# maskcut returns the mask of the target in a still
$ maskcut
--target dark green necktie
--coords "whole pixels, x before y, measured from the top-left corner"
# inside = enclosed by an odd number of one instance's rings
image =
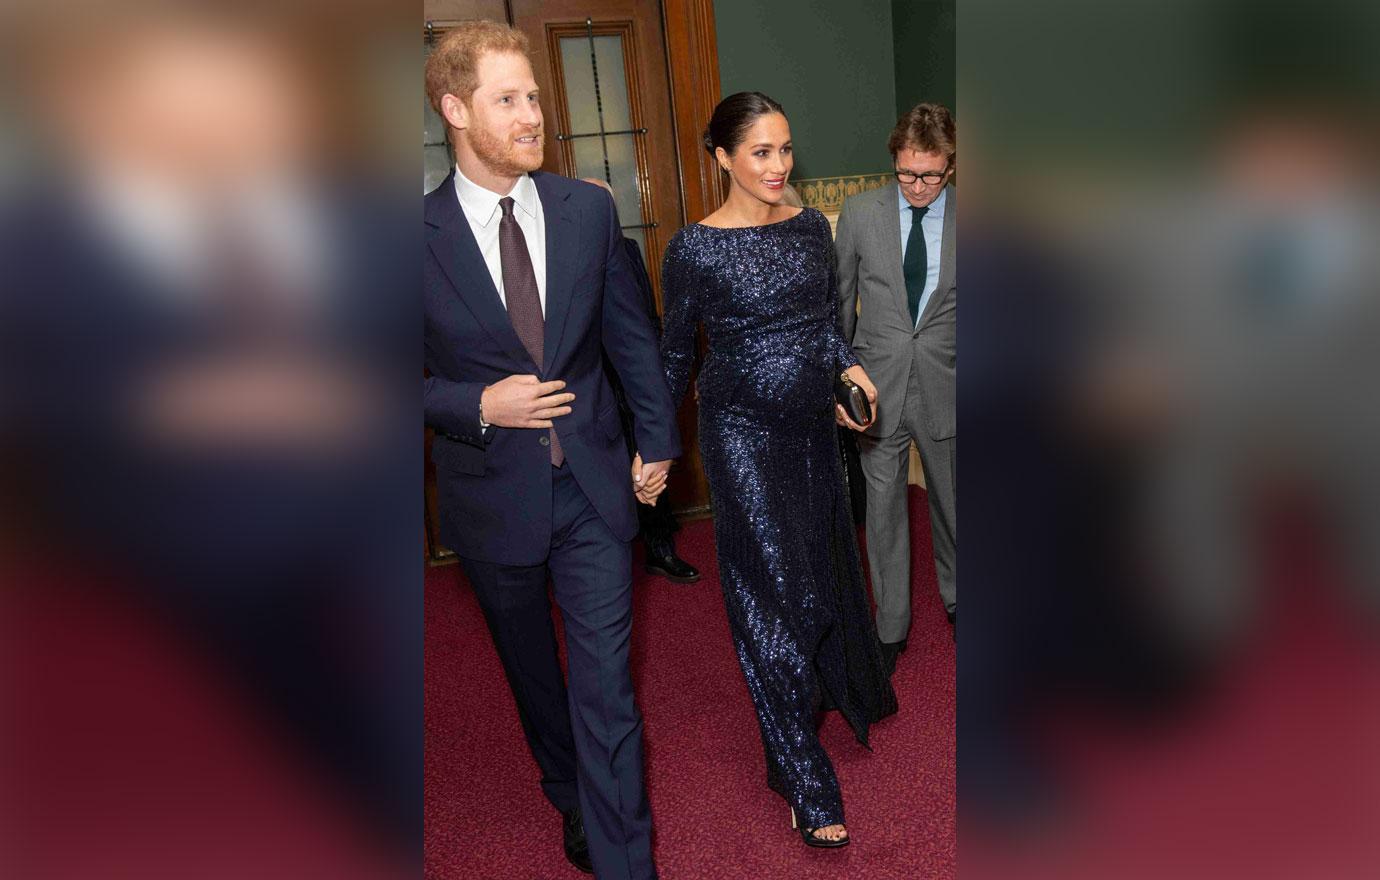
[[[908,303],[913,326],[918,323],[920,304],[927,278],[928,268],[927,251],[921,222],[929,207],[917,207],[911,206],[912,221],[903,262],[903,269],[908,298]]]

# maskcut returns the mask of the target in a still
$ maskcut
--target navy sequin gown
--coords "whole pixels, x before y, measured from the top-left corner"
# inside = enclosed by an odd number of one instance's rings
[[[838,329],[832,240],[828,220],[811,208],[771,225],[743,228],[683,227],[669,243],[662,266],[665,304],[662,354],[671,390],[678,406],[688,386],[695,352],[695,325],[704,322],[710,350],[698,377],[700,446],[713,501],[717,550],[728,621],[760,725],[770,787],[789,801],[807,828],[845,821],[836,773],[817,735],[816,714],[822,703],[838,708],[864,745],[869,724],[896,711],[896,699],[882,663],[861,572],[855,532],[843,482],[834,418],[833,385],[840,372],[858,361]]]

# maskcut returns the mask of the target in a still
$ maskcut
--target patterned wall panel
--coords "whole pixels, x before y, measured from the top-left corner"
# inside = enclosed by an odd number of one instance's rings
[[[804,205],[815,208],[827,214],[837,214],[841,209],[845,199],[864,191],[875,189],[894,183],[894,176],[889,172],[879,174],[793,180],[792,185],[799,194]]]

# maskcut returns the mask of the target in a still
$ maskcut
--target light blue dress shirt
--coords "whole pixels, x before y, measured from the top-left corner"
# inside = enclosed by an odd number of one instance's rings
[[[922,231],[925,240],[927,263],[926,279],[919,305],[919,313],[922,317],[928,303],[938,286],[942,248],[944,217],[947,194],[947,186],[928,207],[928,211],[922,219]],[[897,190],[900,214],[902,258],[903,262],[913,222],[911,207],[898,185]]]

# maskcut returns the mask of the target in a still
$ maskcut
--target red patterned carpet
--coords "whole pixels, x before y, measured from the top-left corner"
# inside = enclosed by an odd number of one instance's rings
[[[915,617],[907,651],[900,659],[894,681],[901,712],[873,728],[871,753],[855,742],[838,713],[829,713],[821,734],[840,776],[853,844],[839,851],[808,850],[790,827],[786,804],[765,786],[765,767],[754,713],[733,651],[723,609],[710,521],[688,524],[677,536],[681,555],[702,569],[704,580],[691,586],[641,575],[640,557],[636,564],[633,672],[646,727],[647,779],[656,829],[655,853],[662,880],[708,880],[952,878],[955,871],[954,647],[936,590],[924,493],[911,491]],[[527,752],[513,703],[476,603],[457,566],[429,570],[426,585],[426,877],[430,880],[558,880],[585,877],[564,862],[557,816],[539,792],[537,768]]]

